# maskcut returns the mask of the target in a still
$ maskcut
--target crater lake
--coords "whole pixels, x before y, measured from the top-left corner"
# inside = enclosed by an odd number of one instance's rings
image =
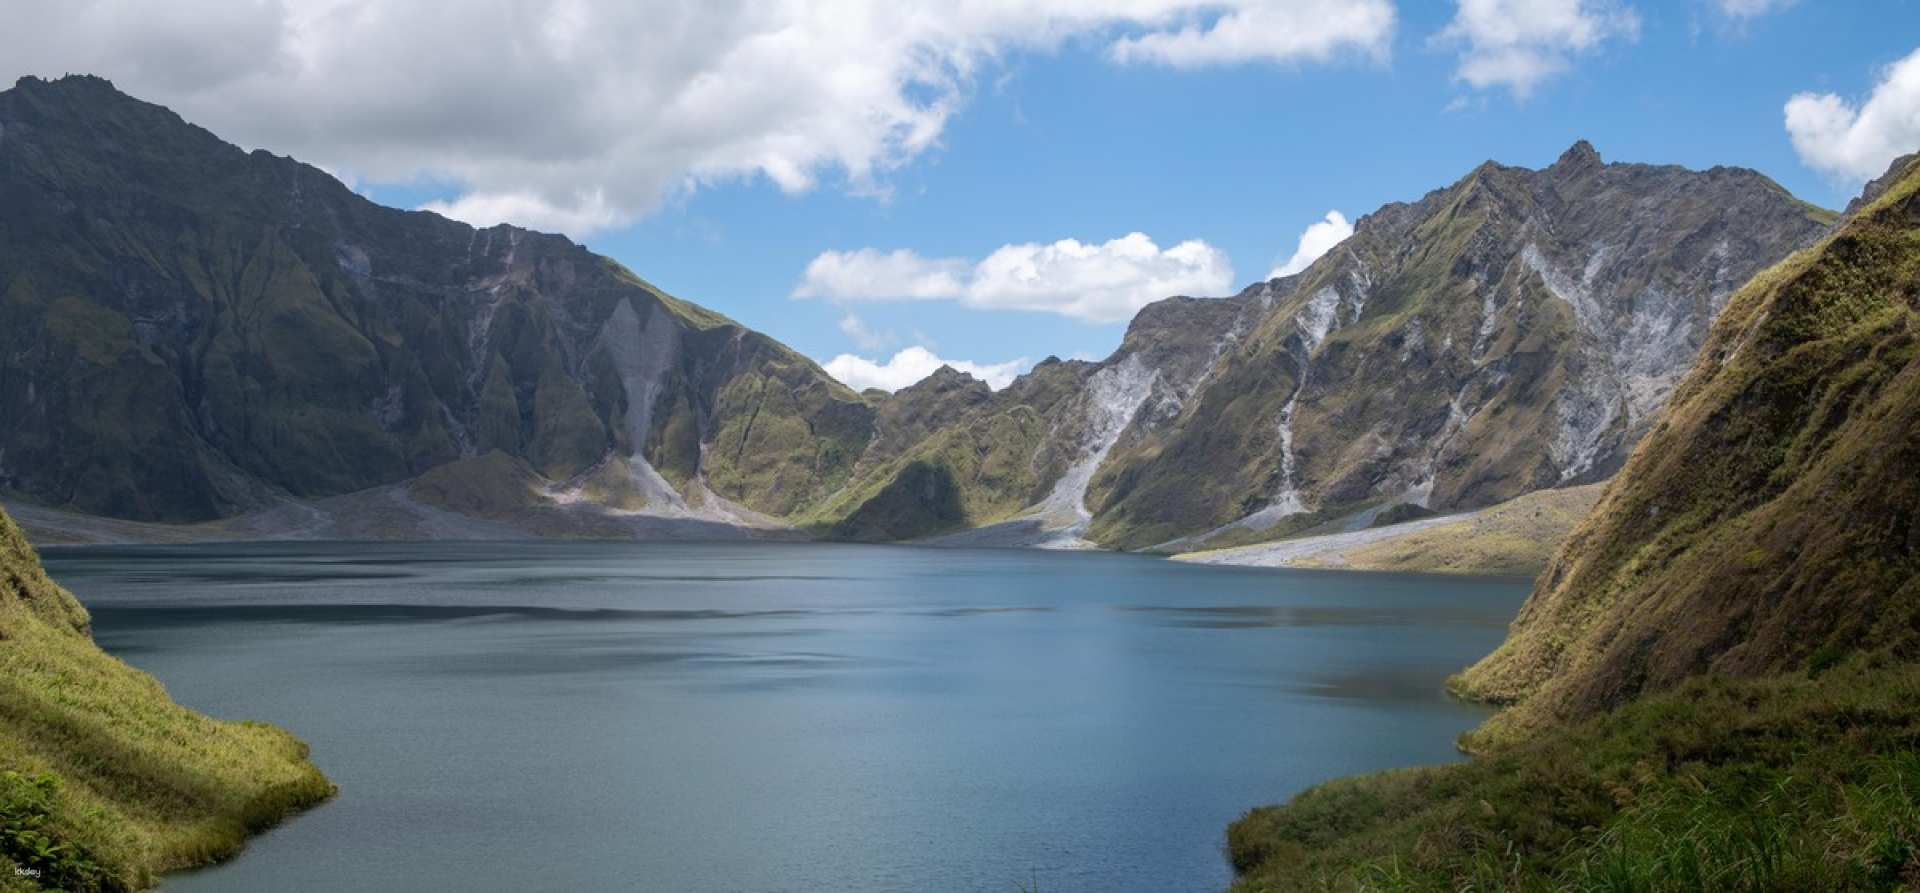
[[[1443,679],[1496,647],[1529,587],[1524,581],[1198,566],[1135,555],[814,544],[527,543],[329,543],[47,548],[46,566],[91,608],[100,645],[160,679],[179,702],[215,715],[273,721],[312,744],[314,761],[340,786],[337,798],[261,837],[233,862],[167,878],[167,890],[647,889],[693,891],[1222,890],[1230,881],[1223,829],[1245,811],[1340,775],[1457,759],[1453,739],[1487,715],[1444,694]]]

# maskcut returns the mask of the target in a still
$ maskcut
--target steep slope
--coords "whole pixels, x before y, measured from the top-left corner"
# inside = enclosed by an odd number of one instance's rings
[[[1594,891],[1804,893],[1911,890],[1920,867],[1920,685],[1920,665],[1848,661],[1816,677],[1794,675],[1754,680],[1696,679],[1595,718],[1496,749],[1467,763],[1395,770],[1331,782],[1309,790],[1283,806],[1257,808],[1231,826],[1227,851],[1238,874],[1234,893],[1293,891]]]
[[[261,151],[247,153],[159,108],[124,96],[102,79],[71,77],[53,82],[27,78],[0,95],[0,418],[0,486],[50,506],[137,520],[202,521],[292,500],[314,500],[401,482],[437,466],[498,451],[533,468],[563,504],[594,503],[587,493],[618,493],[614,510],[725,521],[744,512],[785,516],[841,487],[872,436],[873,410],[861,398],[779,343],[669,295],[564,238],[503,226],[480,230],[433,215],[375,206],[320,170]]]
[[[878,541],[908,539],[1004,520],[1039,499],[1061,472],[1045,450],[1066,403],[1080,393],[1093,364],[1050,359],[1002,390],[982,396],[973,380],[941,375],[901,392],[882,405],[881,414],[897,422],[920,415],[930,422],[918,438],[893,449],[895,438],[881,437],[850,483],[819,506],[808,520],[814,531],[835,538]],[[922,416],[914,407],[941,408],[934,417]]]
[[[1709,670],[1750,676],[1798,668],[1858,649],[1885,647],[1908,655],[1920,642],[1920,170],[1909,164],[1900,177],[1816,249],[1799,254],[1749,284],[1729,307],[1672,406],[1592,514],[1557,556],[1501,649],[1460,676],[1457,688],[1473,697],[1519,703],[1492,732],[1558,716],[1581,716]]]
[[[845,513],[884,495],[889,524],[870,528],[877,537],[901,537],[988,523],[994,529],[955,535],[952,541],[1188,549],[1275,538],[1346,517],[1363,527],[1374,513],[1402,503],[1441,512],[1474,509],[1539,489],[1598,481],[1618,467],[1693,358],[1713,317],[1740,282],[1823,233],[1833,220],[1753,171],[1607,164],[1583,141],[1543,171],[1484,164],[1454,185],[1409,204],[1390,204],[1358,221],[1355,235],[1299,275],[1264,282],[1226,299],[1173,298],[1144,308],[1114,355],[1088,369],[1082,385],[1047,414],[1045,429],[995,435],[995,462],[1020,466],[1022,474],[977,481],[968,467],[948,466],[938,448],[889,467],[873,465],[829,509]],[[942,500],[950,485],[965,501],[914,506],[914,493]],[[889,489],[886,474],[912,476]]]
[[[1920,165],[1906,158],[1830,237],[1756,277],[1733,298],[1671,403],[1541,580],[1500,649],[1455,680],[1462,693],[1513,704],[1464,740],[1477,756],[1468,764],[1391,772],[1328,783],[1281,806],[1254,810],[1228,832],[1240,890],[1391,889],[1900,890],[1920,879],[1920,522]]]
[[[1094,517],[1087,498],[1095,472],[1111,452],[1177,419],[1182,408],[1224,354],[1271,303],[1265,292],[1224,299],[1169,298],[1141,310],[1114,354],[1099,364],[1050,358],[973,409],[929,430],[920,443],[881,462],[864,461],[854,481],[816,512],[822,526],[836,535],[876,539],[906,539],[948,532],[943,542],[972,545],[1090,545],[1080,538]]]
[[[1596,480],[1617,468],[1691,361],[1712,319],[1738,284],[1821,233],[1832,220],[1753,171],[1607,164],[1583,141],[1542,171],[1485,164],[1457,183],[1409,205],[1388,205],[1358,221],[1352,237],[1299,275],[1255,287],[1273,296],[1273,309],[1224,357],[1178,420],[1116,452],[1094,481],[1095,539],[1123,547],[1141,547],[1209,531],[1268,527],[1303,511],[1327,516],[1401,502],[1443,511],[1494,504],[1532,490]]]
[[[21,531],[0,511],[0,889],[124,890],[151,886],[158,872],[222,859],[239,849],[247,835],[330,795],[332,787],[307,760],[306,746],[278,729],[261,724],[216,721],[174,704],[156,681],[98,650],[88,635],[88,615],[74,598],[47,578]]]

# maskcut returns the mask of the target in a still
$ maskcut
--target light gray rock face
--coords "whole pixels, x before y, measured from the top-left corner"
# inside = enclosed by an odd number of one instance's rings
[[[1492,504],[1537,488],[1594,480],[1616,469],[1689,367],[1711,322],[1732,292],[1755,273],[1816,238],[1832,221],[1754,171],[1606,163],[1583,141],[1542,171],[1485,164],[1458,183],[1411,204],[1392,204],[1359,220],[1355,235],[1299,275],[1252,288],[1237,300],[1269,295],[1272,307],[1255,320],[1154,434],[1110,452],[1091,486],[1092,538],[1107,545],[1139,547],[1213,533],[1266,530],[1292,516],[1337,514],[1400,501],[1449,511]]]
[[[1667,399],[1729,295],[1752,275],[1821,235],[1833,216],[1804,204],[1755,171],[1606,163],[1583,141],[1544,170],[1482,165],[1458,183],[1407,204],[1390,204],[1359,220],[1355,235],[1304,271],[1222,299],[1173,298],[1147,307],[1135,318],[1121,347],[1047,407],[1045,433],[1034,441],[1023,491],[997,501],[997,518],[951,510],[938,527],[998,522],[1000,528],[962,541],[1135,548],[1283,534],[1405,502],[1445,512],[1493,504],[1533,490],[1595,480],[1617,468]],[[978,412],[991,414],[1022,398],[997,396]],[[967,497],[968,475],[955,473],[957,491]],[[977,414],[956,424],[979,426]]]

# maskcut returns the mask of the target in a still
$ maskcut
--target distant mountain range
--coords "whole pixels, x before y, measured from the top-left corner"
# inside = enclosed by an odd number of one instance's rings
[[[1755,273],[1823,235],[1835,220],[1754,171],[1607,164],[1583,141],[1542,171],[1483,164],[1454,185],[1362,217],[1353,236],[1306,270],[1220,299],[1173,297],[1142,310],[1114,355],[1098,363],[1049,359],[999,392],[950,369],[895,394],[855,393],[779,342],[662,291],[567,239],[506,226],[485,229],[372,204],[318,169],[260,151],[247,153],[94,77],[24,80],[0,95],[0,415],[0,483],[28,527],[107,536],[792,536],[1141,549],[1230,545],[1429,512],[1478,508],[1539,489],[1597,481],[1617,469],[1650,426],[1731,293]],[[79,515],[193,526],[88,528]]]

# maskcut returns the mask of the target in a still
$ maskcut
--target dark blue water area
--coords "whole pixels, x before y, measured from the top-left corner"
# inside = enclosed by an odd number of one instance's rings
[[[220,717],[270,720],[307,740],[340,796],[259,838],[232,863],[168,878],[169,891],[435,890],[926,891],[1204,891],[1228,885],[1224,827],[1241,813],[1339,775],[1457,759],[1453,740],[1485,715],[1444,695],[1442,680],[1497,645],[1528,587],[1520,581],[1195,566],[1131,555],[809,544],[286,544],[48,549],[48,568],[91,607],[100,644],[162,680],[177,700]]]

